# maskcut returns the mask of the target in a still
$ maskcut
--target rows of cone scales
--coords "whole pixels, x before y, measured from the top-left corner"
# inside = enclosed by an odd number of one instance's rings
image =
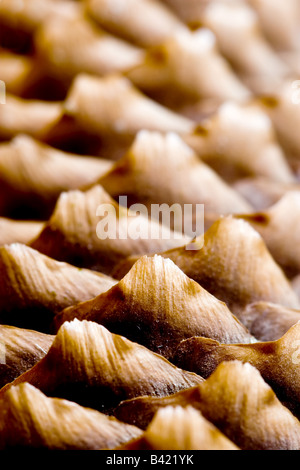
[[[110,333],[107,329],[93,322],[75,320],[71,322],[65,322],[56,336],[47,354],[33,367],[2,388],[0,392],[0,398],[9,389],[15,385],[27,382],[38,388],[47,395],[73,400],[85,406],[95,408],[101,411],[110,412],[123,400],[143,395],[164,396],[185,389],[202,382],[202,377],[190,372],[181,370],[161,356],[154,353],[137,343],[132,342],[121,336]]]
[[[220,49],[223,54],[252,88],[256,89],[258,79],[274,81],[282,79],[288,75],[289,70],[285,63],[275,52],[261,32],[258,20],[252,9],[245,2],[233,2],[229,4],[227,2],[217,1],[207,6],[202,15],[202,20],[204,25],[212,30],[217,38]],[[238,46],[243,43],[243,50]]]
[[[191,406],[201,412],[203,416],[218,428],[222,433],[239,447],[244,450],[299,450],[300,442],[300,425],[298,420],[288,409],[283,406],[272,390],[263,379],[258,370],[249,364],[243,364],[239,361],[222,362],[208,379],[198,386],[163,398],[145,397],[124,401],[116,410],[115,416],[125,422],[134,424],[143,429],[147,428],[158,411],[165,407],[178,406],[185,408]]]
[[[204,336],[220,340],[222,337],[222,342],[247,343],[254,340],[244,326],[234,317],[225,304],[210,294],[197,283],[186,276],[171,260],[156,255],[152,257],[142,257],[118,284],[96,298],[67,309],[56,316],[54,320],[57,329],[67,321],[71,321],[75,318],[99,323],[115,333],[121,334],[168,358],[172,356],[176,347],[181,340],[193,336]]]
[[[299,341],[300,323],[298,322],[288,330],[288,332],[276,341],[258,342],[254,344],[242,345],[233,345],[221,344],[214,340],[198,337],[185,340],[179,346],[173,360],[176,364],[188,370],[192,370],[206,378],[213,372],[218,365],[225,361],[236,360],[246,363],[250,363],[259,371],[264,379],[272,388],[283,403],[299,418],[300,414],[299,404],[300,392],[299,357]]]
[[[164,257],[170,259],[190,278],[196,281],[209,292],[220,300],[226,303],[232,312],[238,317],[240,313],[248,304],[259,301],[266,301],[295,309],[300,308],[299,299],[290,282],[279,265],[275,261],[271,255],[263,239],[256,230],[251,227],[249,223],[240,218],[228,216],[219,219],[202,235],[187,245],[160,254]],[[125,274],[136,261],[137,257],[132,257],[120,263],[113,272],[113,277],[122,278]]]
[[[93,183],[110,169],[112,163],[108,160],[85,156],[81,157],[56,150],[25,135],[19,135],[8,144],[4,143],[0,145],[1,195],[1,212],[7,214],[25,211],[39,218],[48,219],[53,211],[58,198],[62,192],[82,187]]]
[[[85,450],[127,451],[256,450],[300,450],[300,195],[300,78],[300,0],[106,0],[0,0],[0,449]]]
[[[237,103],[233,101],[226,101],[210,116],[203,120],[193,135],[186,137],[186,141],[197,151],[198,155],[225,179],[232,183],[242,178],[248,177],[265,179],[270,183],[274,181],[278,184],[296,184],[296,180],[292,170],[281,147],[278,143],[276,133],[273,128],[271,119],[261,108],[257,103]]]
[[[107,416],[95,410],[85,408],[73,402],[61,399],[47,397],[38,389],[27,383],[23,383],[8,390],[1,399],[0,424],[0,450],[7,450],[19,447],[23,447],[35,449],[64,450],[93,450],[112,449],[140,436],[142,432],[139,428],[123,423],[112,417]]]
[[[144,60],[130,70],[126,74],[135,85],[146,92],[158,95],[165,91],[162,101],[166,103],[174,102],[179,106],[191,100],[212,99],[216,104],[228,100],[244,101],[251,96],[250,92],[229,66],[227,61],[223,58],[218,49],[214,35],[207,28],[202,28],[195,32],[185,30],[179,31],[154,47],[149,49],[145,55]],[[219,80],[222,80],[222,87],[219,86]]]
[[[72,265],[54,260],[23,244],[14,243],[0,247],[0,271],[1,275],[0,294],[0,320],[2,324],[12,325],[47,332],[51,332],[51,327],[55,314],[67,307],[91,298],[98,294],[106,291],[118,282],[114,279],[101,273],[79,268]]]
[[[178,406],[161,408],[155,415],[144,434],[136,439],[131,441],[120,447],[120,450],[216,450],[240,450],[214,426],[202,416],[201,412],[190,406],[185,408]]]
[[[120,39],[114,37],[99,28],[94,26],[91,22],[80,16],[79,18],[74,18],[54,17],[41,25],[34,40],[39,54],[43,55],[47,68],[61,80],[69,84],[76,75],[83,72],[101,76],[112,73],[122,72],[139,64],[143,55],[143,51],[137,47],[135,47]],[[79,46],[78,42],[78,37],[81,38]],[[55,54],[59,48],[60,54]]]
[[[73,82],[68,95],[63,105],[65,113],[76,121],[86,131],[106,137],[122,140],[130,143],[138,131],[146,129],[163,133],[174,132],[183,135],[193,132],[195,125],[194,121],[183,116],[158,103],[144,94],[127,78],[118,74],[108,75],[103,78],[96,77],[88,74],[78,74]]]
[[[176,247],[190,239],[181,232],[175,233],[173,229],[165,226],[156,219],[150,219],[147,214],[132,210],[118,203],[97,183],[87,190],[75,190],[62,193],[59,198],[51,216],[38,236],[29,244],[32,248],[54,259],[67,262],[76,266],[102,272],[109,274],[121,260],[135,254],[142,255]]]
[[[173,361],[183,363],[187,370],[182,369],[144,347],[112,333],[93,322],[75,320],[71,323],[65,322],[55,337],[28,332],[26,340],[37,341],[47,349],[39,361],[35,349],[27,345],[28,355],[35,364],[1,389],[0,394],[1,407],[0,430],[3,449],[16,445],[29,445],[33,447],[63,448],[174,449],[194,449],[295,450],[300,448],[298,419],[287,406],[287,400],[293,398],[297,404],[297,374],[296,355],[294,351],[294,369],[290,364],[298,326],[293,327],[284,338],[276,342],[245,345],[223,345],[213,340],[198,337],[183,341]],[[72,426],[61,427],[60,415],[67,416]],[[24,331],[15,329],[14,333],[19,342],[24,341]],[[205,378],[188,370],[193,368],[199,367]],[[18,420],[10,420],[14,413],[18,413]],[[282,396],[289,389],[290,397]],[[15,358],[13,350],[8,358]],[[3,328],[2,335],[9,338]],[[175,426],[175,422],[181,422],[182,426]],[[79,441],[79,432],[84,433]],[[274,376],[268,376],[271,370]]]
[[[239,216],[218,219],[203,236],[186,245],[159,254],[135,256],[121,263],[119,273],[127,267],[129,271],[120,279],[55,260],[26,245],[18,244],[5,245],[1,248],[3,279],[1,302],[3,323],[19,326],[2,326],[1,334],[5,360],[0,364],[2,387],[0,397],[3,407],[13,413],[11,398],[16,407],[21,406],[23,393],[27,396],[28,408],[20,410],[25,419],[11,427],[6,417],[0,420],[0,431],[5,435],[4,448],[23,444],[26,415],[30,412],[31,433],[30,446],[51,448],[186,449],[299,449],[299,382],[298,378],[300,307],[293,285],[271,255],[261,235]],[[254,281],[241,271],[242,255],[246,248],[254,254],[256,249],[261,256],[251,258]],[[67,433],[57,432],[59,407],[75,421]],[[233,274],[219,277],[217,268],[225,255],[224,267],[242,274],[238,285]],[[78,443],[78,419],[92,423],[83,440]],[[45,439],[34,430],[35,424],[46,419],[50,430]],[[206,286],[200,276],[205,267],[213,280]],[[175,422],[182,422],[177,434],[171,432]],[[41,412],[47,401],[50,410],[47,417]],[[95,433],[99,422],[105,431]],[[253,420],[261,424],[254,429]],[[66,299],[66,291],[74,296]],[[233,292],[236,297],[225,297]],[[247,399],[247,410],[242,406]],[[95,190],[89,190],[83,197]]]
[[[251,206],[235,191],[226,184],[213,170],[200,160],[197,154],[174,133],[163,135],[161,133],[142,131],[138,135],[126,155],[117,162],[112,169],[99,179],[99,184],[103,186],[105,190],[115,198],[126,195],[131,203],[144,204],[149,211],[154,204],[174,204],[183,206],[190,204],[194,207],[200,202],[205,205],[205,213],[224,214],[246,212],[251,211]],[[185,216],[185,224],[188,229],[189,217]]]

